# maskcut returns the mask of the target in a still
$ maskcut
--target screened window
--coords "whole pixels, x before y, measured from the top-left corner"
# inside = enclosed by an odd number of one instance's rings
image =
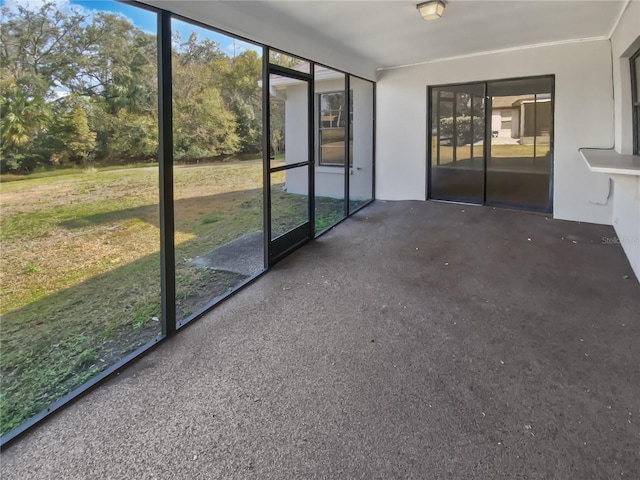
[[[640,154],[640,77],[640,49],[631,59],[631,70],[632,92],[633,123],[634,153],[636,155]]]
[[[510,110],[506,111],[502,111],[501,114],[501,129],[506,130],[504,129],[508,130],[512,128],[512,112],[513,111]]]
[[[336,92],[326,92],[318,94],[318,98],[319,106],[318,110],[319,114],[318,124],[319,128],[318,136],[319,152],[319,164],[327,166],[344,166],[345,156],[345,146],[346,126],[348,120],[352,125],[353,108],[350,108],[348,114],[345,104],[345,96],[344,91],[338,91]]]

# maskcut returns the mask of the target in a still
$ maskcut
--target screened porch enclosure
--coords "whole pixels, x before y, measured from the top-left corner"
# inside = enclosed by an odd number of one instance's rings
[[[1,364],[3,383],[0,428],[4,445],[253,281],[294,250],[337,224],[373,199],[373,118],[374,82],[230,34],[160,8],[133,3],[79,1],[68,7],[55,4],[25,6],[9,4],[2,12],[9,20],[2,36],[15,63],[30,59],[23,33],[38,22],[60,35],[58,42],[41,44],[43,63],[77,55],[77,41],[86,41],[86,59],[65,66],[64,76],[54,77],[41,98],[21,99],[50,109],[24,145],[3,146],[1,203],[2,207],[2,321]],[[339,108],[350,123],[339,122],[354,141],[342,144],[342,153],[357,160],[326,178],[316,174],[322,154],[318,139],[320,107],[314,100],[327,82],[321,78],[325,74],[355,84]],[[4,65],[3,103],[14,109],[32,78]],[[284,79],[289,79],[302,89],[277,86]],[[30,157],[43,171],[28,171]]]
[[[640,0],[614,0],[535,2],[445,0],[443,17],[426,23],[413,3],[383,0],[323,2],[155,0],[30,2],[7,0],[2,5],[0,81],[0,316],[0,425],[3,478],[483,478],[640,478],[636,405],[639,391],[640,279]]]

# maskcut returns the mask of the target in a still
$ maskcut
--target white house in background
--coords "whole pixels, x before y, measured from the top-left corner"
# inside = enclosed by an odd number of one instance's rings
[[[552,111],[551,94],[541,94],[537,95],[492,97],[492,113],[491,124],[492,136],[498,138],[509,138],[514,139],[521,144],[533,144],[535,135],[537,143],[549,143],[550,139]]]
[[[344,198],[345,174],[345,137],[347,121],[351,127],[351,139],[349,143],[349,179],[351,200],[366,200],[372,198],[372,179],[373,131],[373,92],[371,83],[351,77],[352,116],[347,118],[344,74],[324,67],[317,66],[314,73],[316,98],[313,99],[315,149],[314,153],[315,193],[316,197]],[[284,101],[285,127],[284,163],[291,164],[306,161],[308,153],[307,136],[307,84],[285,77],[270,78],[271,101]],[[286,171],[285,190],[290,193],[308,194],[306,169],[293,169]]]

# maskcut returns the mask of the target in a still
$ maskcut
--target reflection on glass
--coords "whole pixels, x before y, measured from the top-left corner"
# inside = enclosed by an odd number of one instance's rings
[[[308,180],[309,170],[307,166],[275,172],[271,174],[271,238],[273,239],[309,221],[309,213]]]
[[[484,136],[485,109],[484,104],[484,84],[470,84],[469,85],[438,88],[432,89],[431,182],[431,198],[478,203],[483,202]]]
[[[174,185],[176,272],[176,299],[177,321],[184,320],[201,310],[217,297],[226,293],[247,278],[263,269],[262,194],[262,117],[261,84],[262,58],[254,49],[235,50],[236,41],[232,38],[173,19],[173,31],[190,32],[187,38],[174,40],[172,55],[173,81]]]
[[[341,91],[323,92],[318,94],[319,107],[318,128],[318,136],[320,149],[318,159],[320,165],[337,166],[344,166],[345,156],[345,141],[347,121],[352,121],[352,114],[348,116],[346,105],[345,92]],[[325,76],[322,80],[316,81],[316,92],[328,87]],[[350,112],[353,112],[353,101],[351,101],[351,107]],[[344,74],[340,74],[336,72],[336,74],[344,79]],[[316,67],[316,69],[320,68],[327,70],[321,67]]]
[[[351,76],[350,85],[352,100],[352,106],[350,118],[351,124],[350,158],[351,168],[349,168],[349,212],[355,211],[373,198],[373,122],[374,92],[373,83]]]
[[[539,210],[547,210],[549,203],[550,147],[553,108],[551,94],[551,79],[528,79],[489,83],[488,88],[492,103],[490,153],[487,163],[487,203],[506,206],[524,207]]]
[[[322,232],[344,218],[345,214],[344,200],[345,196],[345,157],[346,151],[345,138],[349,114],[346,106],[345,83],[345,75],[325,67],[315,66],[315,88],[316,94],[315,109],[315,119],[317,142],[315,178],[315,232]]]
[[[126,17],[106,11],[87,10],[85,22],[77,24],[69,11],[54,2],[3,11],[3,38],[15,47],[8,52],[7,63],[17,64],[27,57],[35,63],[37,74],[19,70],[2,70],[2,113],[12,113],[15,122],[3,126],[0,159],[2,176],[0,230],[0,312],[2,316],[0,418],[0,434],[8,432],[160,334],[160,285],[157,144],[157,100],[156,35],[147,26],[156,24],[155,14],[126,5],[118,6]],[[57,42],[24,43],[23,32],[43,29]],[[90,63],[76,50],[79,43],[92,54]],[[64,68],[65,75],[55,76],[55,68]],[[37,176],[32,175],[37,168],[43,171]]]

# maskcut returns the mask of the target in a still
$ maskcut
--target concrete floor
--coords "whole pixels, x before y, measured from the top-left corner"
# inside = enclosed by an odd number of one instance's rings
[[[610,227],[556,221],[537,215],[434,202],[376,203],[288,258],[261,279],[79,401],[69,406],[2,453],[2,479],[120,478],[205,479],[222,478],[291,479],[303,478],[530,479],[640,479],[640,287],[618,245],[605,243],[614,233]]]

